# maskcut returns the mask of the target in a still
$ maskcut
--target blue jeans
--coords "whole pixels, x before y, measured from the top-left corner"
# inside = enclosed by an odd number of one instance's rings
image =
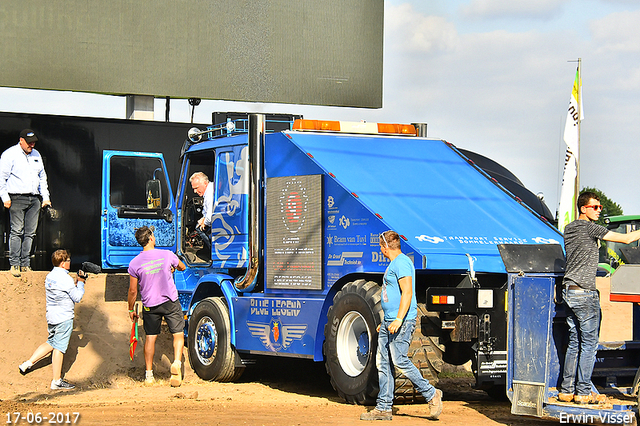
[[[590,395],[592,387],[591,382],[591,377],[595,363],[598,342],[599,338],[600,308],[599,295],[597,291],[583,290],[565,290],[563,292],[564,300],[569,309],[566,320],[569,327],[569,341],[565,358],[562,383],[559,392],[580,395]]]
[[[11,198],[11,205],[9,209],[10,215],[9,259],[10,266],[30,266],[30,254],[38,223],[39,214],[41,205],[41,197],[33,195],[14,195]]]
[[[416,390],[422,394],[426,401],[432,400],[436,390],[427,380],[423,378],[420,372],[408,357],[408,350],[416,324],[415,320],[409,321],[405,320],[399,330],[394,334],[389,334],[388,325],[392,322],[382,320],[378,337],[378,348],[376,360],[379,380],[379,393],[377,398],[376,409],[383,411],[392,410],[395,382],[393,365],[412,382]]]
[[[199,235],[203,242],[204,246],[203,246],[210,255],[211,251],[211,241],[210,237],[211,229],[209,226],[205,226],[204,230],[200,229],[201,228],[196,227],[196,231],[198,235]]]

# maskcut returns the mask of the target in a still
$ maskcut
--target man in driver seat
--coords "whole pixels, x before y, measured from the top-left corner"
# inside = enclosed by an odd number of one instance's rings
[[[194,172],[189,180],[193,191],[199,196],[203,197],[203,208],[202,212],[203,216],[198,221],[195,228],[196,231],[201,238],[208,253],[211,254],[211,242],[210,238],[211,230],[211,220],[213,212],[214,185],[209,180],[206,174],[202,172]]]

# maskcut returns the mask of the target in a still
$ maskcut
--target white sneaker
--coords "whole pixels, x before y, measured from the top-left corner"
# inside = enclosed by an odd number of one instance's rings
[[[150,386],[154,384],[154,378],[153,371],[147,371],[145,372],[145,376],[144,385],[146,386]]]
[[[25,375],[28,371],[33,365],[32,364],[28,359],[27,361],[26,361],[19,365],[19,370],[22,375]]]
[[[51,385],[51,389],[54,390],[68,390],[73,389],[76,387],[74,385],[68,382],[61,378],[62,379],[56,380],[52,380]]]

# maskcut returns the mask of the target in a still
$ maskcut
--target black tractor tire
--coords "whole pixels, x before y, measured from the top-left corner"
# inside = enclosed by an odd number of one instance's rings
[[[334,296],[333,303],[327,312],[328,321],[325,327],[325,336],[324,349],[326,369],[333,387],[343,399],[350,403],[365,405],[370,405],[374,403],[378,392],[378,382],[375,361],[377,349],[377,328],[381,321],[380,287],[376,282],[362,280],[358,280],[347,284]]]
[[[441,323],[438,313],[427,312],[425,304],[418,303],[418,311],[416,328],[413,334],[411,343],[409,347],[408,356],[411,361],[420,371],[423,377],[429,381],[434,387],[438,382],[438,375],[444,366],[443,355],[444,346],[439,343],[439,338],[434,331],[441,329]],[[416,391],[411,382],[396,369],[395,378],[395,388],[394,399],[396,403],[403,403],[424,402],[424,399],[420,393]]]
[[[209,297],[199,302],[189,320],[188,341],[189,360],[192,368],[201,379],[222,382],[228,382],[238,379],[244,370],[239,361],[239,356],[231,344],[229,311],[224,299],[217,297]]]
[[[502,385],[496,385],[492,386],[489,388],[485,389],[485,391],[493,400],[498,401],[509,401],[506,389],[506,387],[503,383]]]
[[[462,365],[466,363],[471,360],[476,355],[470,342],[449,342],[444,345],[445,349],[443,359],[445,363],[458,366]]]

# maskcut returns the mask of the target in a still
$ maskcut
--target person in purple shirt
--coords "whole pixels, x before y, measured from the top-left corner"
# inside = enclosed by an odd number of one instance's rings
[[[173,252],[155,248],[156,241],[152,228],[144,226],[137,229],[135,235],[137,242],[143,247],[143,251],[130,262],[128,270],[130,277],[130,283],[128,295],[129,314],[132,321],[137,321],[137,314],[134,309],[139,287],[143,308],[142,313],[143,325],[146,336],[144,347],[144,354],[146,370],[145,375],[145,385],[152,385],[154,381],[153,372],[153,359],[155,352],[155,344],[161,329],[161,323],[164,318],[173,336],[174,360],[171,366],[171,374],[170,385],[176,387],[182,384],[182,356],[184,345],[184,320],[181,306],[178,297],[178,293],[173,278],[173,271],[177,269],[183,271],[186,267]]]

